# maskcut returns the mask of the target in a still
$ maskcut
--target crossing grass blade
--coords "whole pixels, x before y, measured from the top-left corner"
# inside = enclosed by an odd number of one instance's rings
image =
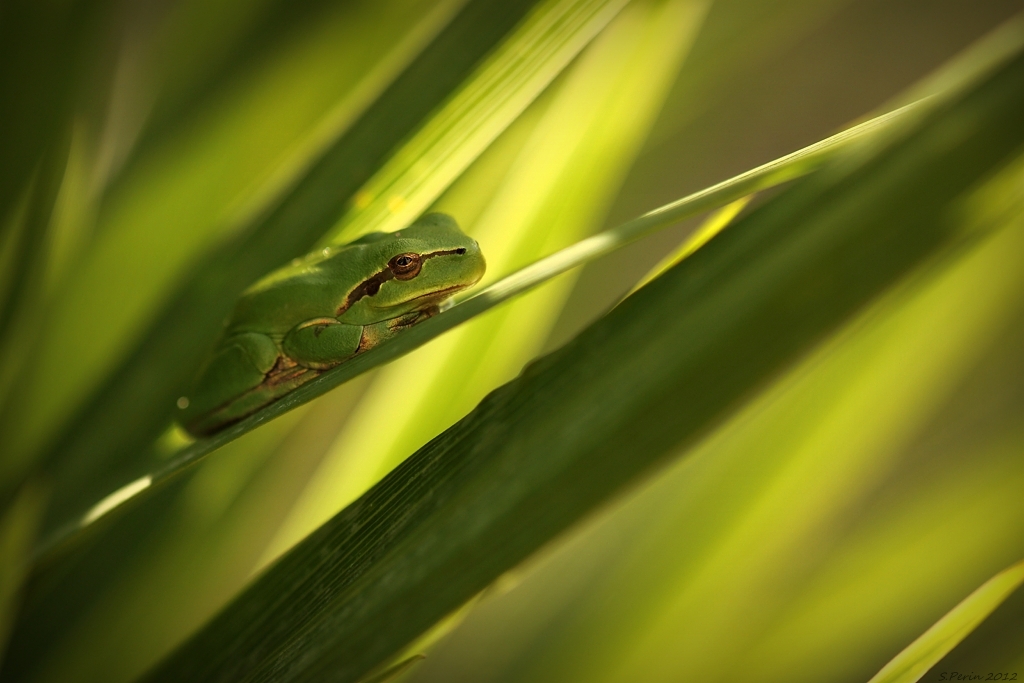
[[[147,681],[355,681],[569,525],[664,462],[671,452],[703,435],[753,393],[886,290],[929,261],[969,239],[948,218],[962,196],[1014,158],[1024,145],[1024,131],[1015,123],[1024,104],[1024,56],[1018,54],[961,94],[944,101],[889,138],[845,156],[750,213],[679,265],[639,291],[563,348],[529,366],[519,378],[491,394],[475,411],[412,456],[373,489],[286,554],[208,626],[143,679]]]
[[[667,255],[646,274],[629,292],[630,295],[647,284],[677,264],[700,248],[722,230],[726,228],[733,220],[749,203],[753,198],[753,194],[739,199],[715,211],[690,235],[672,252]]]

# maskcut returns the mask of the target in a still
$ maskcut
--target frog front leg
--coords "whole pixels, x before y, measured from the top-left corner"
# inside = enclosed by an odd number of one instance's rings
[[[202,372],[194,388],[182,406],[181,423],[192,434],[201,436],[212,433],[248,414],[238,401],[261,386],[265,381],[268,373],[278,366],[281,359],[277,345],[269,336],[255,332],[230,335],[222,340]]]
[[[331,317],[306,321],[296,326],[282,339],[281,348],[267,335],[258,333],[243,333],[230,336],[221,343],[201,377],[181,416],[181,421],[188,431],[197,436],[212,434],[268,405],[318,375],[323,370],[334,366],[354,354],[358,349],[363,326],[344,324]]]
[[[359,344],[358,352],[365,351],[393,337],[402,331],[437,314],[440,310],[436,305],[422,309],[413,311],[401,316],[364,326]]]
[[[343,323],[334,318],[318,318],[302,322],[286,334],[282,342],[282,350],[287,357],[301,366],[315,370],[324,370],[335,366],[353,355],[360,350],[360,342],[363,332],[363,326]]]
[[[356,353],[362,333],[362,326],[341,323],[333,318],[317,318],[300,323],[287,333],[281,342],[281,350],[271,368],[266,371],[258,385],[240,394],[227,406],[211,416],[211,429],[206,433],[212,433],[224,426],[249,415],[280,398],[319,375],[324,370],[333,367]]]

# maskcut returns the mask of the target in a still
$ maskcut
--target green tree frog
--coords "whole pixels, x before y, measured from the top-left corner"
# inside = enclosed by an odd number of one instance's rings
[[[267,275],[241,294],[223,332],[189,395],[178,400],[181,424],[194,436],[209,436],[278,399],[314,377],[437,313],[452,295],[479,282],[486,265],[477,243],[462,232],[453,217],[432,212],[400,232],[368,234],[340,248],[321,250]]]

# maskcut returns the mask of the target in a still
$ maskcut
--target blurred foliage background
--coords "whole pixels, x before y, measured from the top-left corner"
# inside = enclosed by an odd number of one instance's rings
[[[560,347],[609,310],[700,222],[697,217],[565,275],[241,437],[76,538],[70,547],[33,565],[34,544],[111,492],[165,463],[178,438],[165,430],[236,294],[260,275],[319,244],[383,225],[394,230],[428,208],[449,212],[480,242],[488,261],[487,283],[601,230],[830,135],[888,103],[1021,9],[1011,0],[636,0],[613,2],[426,0],[9,1],[0,8],[0,497],[0,643],[6,642],[0,677],[6,681],[133,681],[193,634],[266,568],[542,354]],[[429,655],[402,675],[406,681],[864,681],[973,589],[1024,554],[1024,355],[1024,169],[1019,161],[973,193],[954,221],[986,235],[901,281],[675,455],[670,464],[620,493],[497,581],[410,651]],[[931,672],[1024,670],[1024,596],[1015,595]],[[533,21],[539,37],[514,56],[526,76],[483,85],[472,79]],[[478,122],[443,119],[446,105],[474,96],[495,104]],[[416,145],[433,126],[457,140],[447,157]],[[398,196],[378,189],[399,170],[420,184]]]

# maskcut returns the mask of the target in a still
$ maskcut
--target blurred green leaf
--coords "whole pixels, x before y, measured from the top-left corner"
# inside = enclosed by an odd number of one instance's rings
[[[5,124],[0,129],[0,227],[0,237],[5,229],[4,223],[23,195],[41,161],[48,156],[55,156],[55,168],[61,168],[67,142],[67,118],[72,108],[78,79],[89,79],[100,57],[96,45],[98,37],[105,30],[117,3],[106,1],[87,3],[70,1],[42,4],[28,0],[10,0],[0,8],[0,116]]]
[[[879,145],[856,150],[747,215],[688,259],[634,295],[562,349],[532,364],[519,378],[491,394],[474,412],[412,456],[378,485],[279,560],[238,599],[144,680],[355,680],[577,519],[710,429],[763,384],[908,273],[965,238],[947,219],[963,194],[1014,157],[1024,143],[1024,130],[1015,124],[1024,103],[1024,58],[1019,54],[963,94],[943,102]]]
[[[116,533],[103,535],[57,565],[36,569],[29,585],[4,674],[5,680],[64,681],[77,678],[123,683],[136,677],[216,611],[245,582],[278,518],[291,502],[286,490],[291,479],[292,496],[308,466],[303,460],[316,454],[304,453],[288,462],[271,458],[304,414],[300,412],[229,446],[217,460],[183,478],[136,508],[137,516],[113,527]],[[280,495],[271,497],[266,478],[271,477]],[[112,556],[120,558],[116,564],[109,563]]]
[[[919,680],[937,663],[969,634],[1024,582],[1024,560],[998,573],[967,597],[906,648],[870,679],[869,683],[913,683]]]
[[[4,478],[13,482],[32,460],[39,457],[55,480],[54,506],[49,512],[47,527],[60,523],[74,510],[143,475],[159,460],[158,454],[147,450],[173,418],[176,398],[186,392],[193,374],[240,290],[280,263],[305,252],[337,219],[356,190],[407,135],[474,70],[477,61],[500,41],[532,4],[532,0],[503,3],[499,12],[488,3],[470,2],[340,137],[321,154],[315,148],[309,167],[284,196],[253,217],[253,221],[190,270],[162,307],[146,312],[152,322],[120,366],[62,430],[52,424],[56,412],[38,410],[42,403],[24,400],[6,410],[0,435],[5,443]],[[96,372],[84,358],[68,359],[67,350],[51,346],[50,371],[35,366],[28,389],[43,403],[50,400],[45,387],[81,392],[62,375],[68,367],[84,368],[85,374]],[[55,371],[62,378],[56,383],[47,376]],[[51,444],[42,455],[40,438]]]
[[[365,382],[355,381],[338,391],[230,444],[213,459],[126,509],[130,514],[113,514],[55,560],[34,568],[3,679],[53,680],[91,679],[114,683],[133,680],[226,604],[250,578],[267,543],[313,471],[351,407],[360,398]]]

